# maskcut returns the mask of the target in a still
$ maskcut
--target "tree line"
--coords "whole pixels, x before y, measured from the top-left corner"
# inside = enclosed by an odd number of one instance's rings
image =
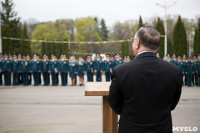
[[[14,4],[12,0],[4,0],[2,3],[2,11],[1,15],[2,19],[2,36],[37,40],[62,41],[96,41],[119,40],[126,40],[134,37],[137,30],[141,27],[147,25],[155,27],[163,36],[165,33],[163,21],[160,17],[151,18],[143,22],[141,15],[138,20],[129,20],[122,22],[118,21],[108,28],[105,21],[103,18],[91,17],[85,17],[74,19],[59,19],[53,22],[38,22],[34,19],[30,19],[25,22],[21,22],[17,14],[14,10]],[[108,53],[113,54],[117,52],[121,52],[122,56],[132,54],[131,46],[133,42],[129,42],[106,44],[68,44],[42,43],[8,40],[3,40],[3,53],[20,53],[25,54],[38,53],[41,55],[45,53],[49,56],[52,54],[58,56],[62,53],[64,53],[68,56],[72,54],[76,54],[82,56],[88,53]],[[167,39],[168,53],[175,53],[179,55],[185,54],[188,55],[189,51],[195,54],[200,54],[200,20],[197,21],[184,18],[181,18],[181,16],[172,16],[168,15],[167,22],[168,28]],[[162,58],[164,55],[164,37],[161,37],[160,47],[158,50]]]

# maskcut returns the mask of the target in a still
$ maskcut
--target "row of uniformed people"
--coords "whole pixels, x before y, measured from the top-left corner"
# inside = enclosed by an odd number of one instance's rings
[[[182,55],[182,59],[180,55],[179,54],[176,58],[176,54],[174,54],[176,53],[172,54],[172,58],[170,58],[170,54],[167,54],[166,61],[171,63],[179,67],[181,72],[181,80],[183,85],[191,86],[194,85],[192,86],[196,85],[194,86],[200,86],[200,55],[199,53],[198,58],[195,56],[191,57],[190,55],[186,60],[186,54]],[[157,56],[159,56],[158,53]]]
[[[25,55],[17,54],[19,55],[13,54],[13,56],[10,54],[4,54],[4,55],[0,53],[0,86],[2,83],[2,74],[4,74],[4,84],[7,85],[11,85],[11,74],[13,74],[13,85],[17,85],[21,84],[26,85],[30,85],[32,80],[31,78],[33,74],[34,84],[36,86],[41,84],[41,72],[43,77],[44,83],[44,85],[49,85],[50,83],[50,75],[51,73],[52,81],[52,85],[56,86],[57,84],[58,86],[58,75],[60,72],[61,78],[61,82],[63,86],[68,84],[67,83],[68,79],[68,73],[71,78],[72,82],[72,86],[76,84],[77,74],[79,77],[79,81],[80,85],[83,85],[84,81],[84,75],[86,72],[87,76],[87,81],[92,82],[93,80],[93,74],[97,75],[96,76],[96,81],[101,83],[102,79],[102,73],[105,73],[106,81],[110,81],[111,74],[114,67],[125,62],[131,61],[130,60],[130,56],[125,56],[123,62],[118,52],[115,56],[115,60],[111,59],[109,54],[106,54],[106,60],[102,61],[102,60],[99,53],[96,54],[96,59],[94,60],[93,61],[92,56],[87,56],[85,61],[80,57],[78,61],[75,58],[75,56],[71,56],[69,60],[66,59],[66,55],[62,54],[60,60],[57,60],[56,56],[52,55],[51,56],[51,60],[48,60],[48,59],[47,55],[43,54],[43,60],[40,60],[38,54],[34,54],[32,60],[31,60],[29,55]]]

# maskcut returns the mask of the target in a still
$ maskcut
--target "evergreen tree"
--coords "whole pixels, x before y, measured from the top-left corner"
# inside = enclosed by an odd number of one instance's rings
[[[99,21],[97,17],[94,18],[94,19],[97,25],[99,25]]]
[[[20,53],[25,54],[31,54],[30,43],[31,42],[25,41],[21,41],[20,52]],[[23,25],[22,31],[22,35],[21,38],[25,39],[29,39],[28,34],[26,23]]]
[[[121,45],[121,56],[124,57],[125,55],[129,55],[129,43],[127,42],[122,42]]]
[[[104,19],[101,19],[100,26],[100,34],[101,38],[103,41],[107,41],[108,39],[108,34],[109,30],[108,32],[107,27],[105,23]]]
[[[174,50],[173,49],[172,41],[168,38],[167,39],[167,53],[172,54]]]
[[[195,29],[194,44],[194,53],[195,55],[200,54],[200,21],[198,22],[198,27],[196,28]]]
[[[6,37],[10,37],[19,38],[21,37],[21,28],[19,23],[20,19],[20,18],[17,17],[17,13],[15,12],[13,8],[14,8],[14,4],[12,0],[6,0],[3,2],[1,2],[2,6],[2,11],[1,16],[2,22],[2,36]],[[2,40],[2,48],[4,53],[16,53],[20,52],[20,45],[19,41],[6,40]]]
[[[199,53],[198,39],[197,35],[198,31],[198,28],[195,28],[194,42],[194,46],[193,44],[194,48],[194,53],[195,55]]]
[[[174,28],[173,39],[173,44],[174,52],[178,55],[187,54],[188,49],[187,44],[187,40],[185,27],[183,22],[181,18],[181,16],[179,16]]]
[[[200,20],[199,18],[198,26],[197,39],[198,37],[197,45],[199,46],[198,50],[199,48],[198,54],[200,54]]]
[[[157,28],[158,32],[160,32],[161,35],[164,35],[165,34],[164,29],[163,21],[158,17],[157,22],[155,28],[156,30]],[[160,45],[158,51],[160,54],[161,59],[164,55],[164,39],[166,38],[162,37],[161,36],[161,40]],[[168,52],[169,54],[169,51]]]
[[[144,26],[141,15],[139,18],[139,21],[138,30],[139,28]]]
[[[122,58],[125,54],[125,45],[123,41],[121,44],[121,56]]]

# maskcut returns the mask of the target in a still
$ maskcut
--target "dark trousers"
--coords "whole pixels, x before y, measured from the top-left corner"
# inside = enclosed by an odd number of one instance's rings
[[[96,74],[96,80],[97,82],[101,82],[102,80],[101,76],[101,72],[99,71],[97,71]]]
[[[93,83],[93,76],[94,74],[92,72],[92,80],[91,80]]]
[[[34,84],[35,85],[39,85],[39,72],[33,72]]]
[[[75,74],[75,85],[77,85],[77,74]]]
[[[87,80],[88,82],[92,82],[93,80],[93,74],[91,72],[87,72]]]
[[[195,84],[197,86],[199,86],[199,80],[200,76],[199,71],[197,74],[196,72],[195,81],[196,81]]]
[[[29,83],[27,84],[31,85],[32,81],[32,73],[30,72],[28,72],[28,81]]]
[[[192,80],[192,78],[193,74],[189,72],[188,74],[187,72],[187,86],[191,86]]]
[[[39,72],[39,83],[41,86],[41,72]]]
[[[67,84],[67,79],[68,81],[67,77],[67,73],[63,72],[61,72],[61,84],[64,86],[68,85]]]
[[[2,72],[0,72],[0,85],[2,85]]]
[[[23,85],[26,85],[24,86],[28,85],[29,81],[28,83],[28,72],[23,72],[22,75],[23,79],[22,77],[23,81]]]
[[[20,73],[19,72],[18,77],[19,84],[22,84],[23,82],[23,80],[22,73]]]
[[[58,85],[58,82],[57,73],[53,72],[51,72],[52,84],[54,86]]]
[[[13,72],[13,85],[19,85],[19,76],[18,72]]]
[[[106,80],[106,82],[110,82],[111,77],[111,73],[110,72],[106,72],[105,74]]]
[[[11,72],[7,71],[4,71],[4,84],[7,86],[11,85]]]
[[[50,81],[49,74],[48,72],[43,72],[43,77],[44,85],[49,85]]]
[[[183,73],[181,73],[181,84],[183,85],[184,84],[183,81]]]
[[[188,78],[186,77],[188,77],[186,73],[185,76],[185,85],[187,85]]]

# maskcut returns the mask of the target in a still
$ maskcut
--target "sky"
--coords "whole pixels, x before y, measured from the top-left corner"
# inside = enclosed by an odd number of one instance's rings
[[[81,17],[85,17],[90,16],[92,17],[96,16],[99,18],[104,18],[108,26],[112,25],[118,21],[122,22],[126,20],[138,19],[140,14],[144,20],[153,17],[158,16],[163,17],[165,12],[164,13],[164,8],[162,8],[155,3],[159,3],[161,5],[165,5],[165,0],[13,0],[15,4],[15,11],[18,12],[18,16],[23,20],[21,21],[27,20],[31,18],[35,18],[38,22],[49,21],[54,21],[57,19],[66,18],[70,18],[75,19]],[[176,15],[180,15],[185,18],[194,19],[198,16],[200,16],[200,0],[166,0],[166,4],[170,5],[176,1],[178,2],[167,10],[167,14]]]

